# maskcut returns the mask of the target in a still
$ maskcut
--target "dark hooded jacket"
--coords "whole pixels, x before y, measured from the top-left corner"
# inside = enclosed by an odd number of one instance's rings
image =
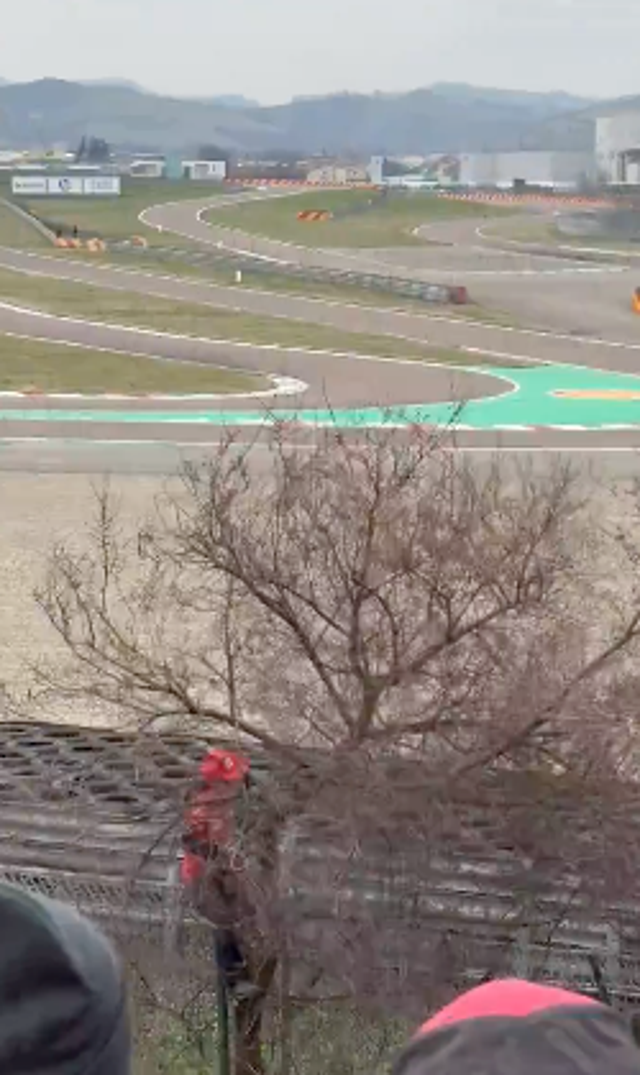
[[[108,941],[94,926],[67,905],[0,884],[0,1075],[130,1075],[130,1046],[124,988],[117,959]]]
[[[463,995],[424,1024],[395,1066],[394,1075],[640,1075],[640,1053],[626,1020],[611,1009],[579,994],[518,980],[490,982]]]

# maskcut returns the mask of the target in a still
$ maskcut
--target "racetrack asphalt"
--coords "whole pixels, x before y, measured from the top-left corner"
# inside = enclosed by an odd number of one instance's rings
[[[445,311],[410,312],[212,284],[196,279],[161,276],[141,270],[87,263],[72,255],[67,259],[0,248],[0,266],[32,275],[71,279],[107,288],[326,325],[349,331],[401,336],[441,348],[468,348],[470,366],[477,351],[494,356],[496,367],[520,358],[633,374],[640,373],[640,321],[630,314],[629,299],[636,282],[632,268],[501,249],[483,235],[483,220],[442,222],[420,230],[426,245],[379,251],[310,250],[230,232],[202,221],[207,202],[199,201],[156,206],[143,214],[143,223],[202,242],[230,246],[265,258],[382,271],[436,281],[466,283],[474,300],[513,313],[514,320],[531,328],[470,322]],[[485,374],[430,367],[406,359],[399,364],[358,356],[335,356],[294,349],[263,348],[181,337],[49,315],[3,303],[0,307],[0,331],[153,355],[178,361],[196,361],[295,377],[309,384],[303,397],[286,400],[286,407],[348,407],[426,404],[504,393],[505,383]],[[17,414],[42,409],[42,401],[32,399],[2,406],[0,466],[19,466],[33,452],[54,442],[58,465],[74,469],[83,442],[92,441],[93,470],[119,445],[129,457],[139,443],[149,466],[155,444],[158,458],[214,441],[216,432],[205,424],[128,423],[126,429],[116,421],[68,422],[26,421]],[[640,423],[637,429],[546,428],[463,431],[457,437],[461,449],[556,450],[593,454],[617,452],[630,468],[636,446],[640,447]],[[265,400],[245,401],[242,410],[265,410]],[[135,403],[135,413],[154,410],[153,402]],[[216,404],[218,410],[239,409],[236,401]],[[195,411],[193,402],[180,406]],[[609,424],[615,427],[615,407]]]

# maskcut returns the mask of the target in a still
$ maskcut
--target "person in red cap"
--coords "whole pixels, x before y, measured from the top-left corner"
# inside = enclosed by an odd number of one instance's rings
[[[216,961],[233,996],[250,993],[253,989],[237,928],[238,905],[237,872],[230,860],[235,838],[236,810],[239,796],[249,777],[250,765],[245,757],[232,750],[210,749],[199,766],[197,783],[187,804],[180,867],[180,878],[201,912],[215,928]]]
[[[640,1075],[640,1050],[635,1042],[630,1023],[612,1009],[590,998],[561,989],[519,980],[497,980],[482,985],[463,994],[424,1023],[394,1066],[394,1075]]]

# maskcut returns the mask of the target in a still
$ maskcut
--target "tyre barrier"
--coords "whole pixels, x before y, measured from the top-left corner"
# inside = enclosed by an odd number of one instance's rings
[[[426,302],[437,304],[466,305],[469,301],[468,289],[464,286],[459,285],[453,286],[424,284],[418,296]]]

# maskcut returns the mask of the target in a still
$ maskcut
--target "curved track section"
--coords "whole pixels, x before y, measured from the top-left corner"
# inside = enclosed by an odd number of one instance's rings
[[[485,237],[479,221],[445,222],[420,230],[426,245],[381,251],[321,251],[251,237],[206,223],[203,218],[209,202],[195,201],[153,207],[142,214],[144,224],[205,243],[222,244],[262,258],[371,270],[376,264],[388,272],[437,280],[451,273],[471,275],[472,294],[504,309],[525,299],[541,315],[530,319],[552,329],[478,323],[443,313],[418,313],[213,284],[193,278],[159,276],[146,271],[0,249],[0,266],[28,275],[60,278],[111,289],[332,326],[343,330],[409,338],[436,347],[455,348],[468,355],[468,369],[437,368],[408,360],[387,360],[183,337],[47,314],[6,304],[0,306],[0,331],[159,356],[177,361],[205,362],[296,378],[309,388],[276,413],[311,423],[336,419],[348,426],[417,421],[435,425],[450,421],[457,401],[472,400],[457,423],[462,446],[492,448],[498,439],[503,447],[599,449],[636,447],[640,431],[640,324],[628,313],[629,273],[621,268],[495,248]],[[99,416],[31,402],[0,412],[5,440],[24,432],[26,421],[31,439],[58,437],[115,441],[126,433],[142,442],[206,443],[212,436],[210,425],[259,423],[267,418],[264,399],[239,408],[235,401],[205,411],[196,401],[170,411],[139,405],[118,411],[104,405]],[[492,366],[486,373],[473,368],[479,354],[491,356]],[[600,295],[591,318],[584,313],[591,294]],[[512,368],[523,360],[541,367],[522,371]],[[617,312],[612,316],[608,296],[616,296]],[[553,304],[562,314],[554,326]],[[252,191],[244,200],[265,197]],[[583,324],[572,324],[576,310]],[[225,202],[237,206],[238,194]]]
[[[346,268],[444,283],[465,282],[476,302],[513,315],[523,323],[542,326],[561,333],[640,341],[640,321],[629,318],[629,299],[638,282],[637,269],[577,253],[573,259],[567,250],[536,252],[517,248],[517,243],[491,235],[491,220],[475,219],[441,221],[415,230],[425,245],[362,251],[317,250],[254,236],[205,222],[206,210],[238,204],[234,198],[215,201],[193,201],[153,207],[141,214],[145,224],[206,244],[225,247],[252,256],[271,260],[333,268]],[[531,224],[530,214],[514,218],[514,230]],[[253,193],[250,200],[273,196]],[[551,223],[553,218],[550,210],[546,215]]]

